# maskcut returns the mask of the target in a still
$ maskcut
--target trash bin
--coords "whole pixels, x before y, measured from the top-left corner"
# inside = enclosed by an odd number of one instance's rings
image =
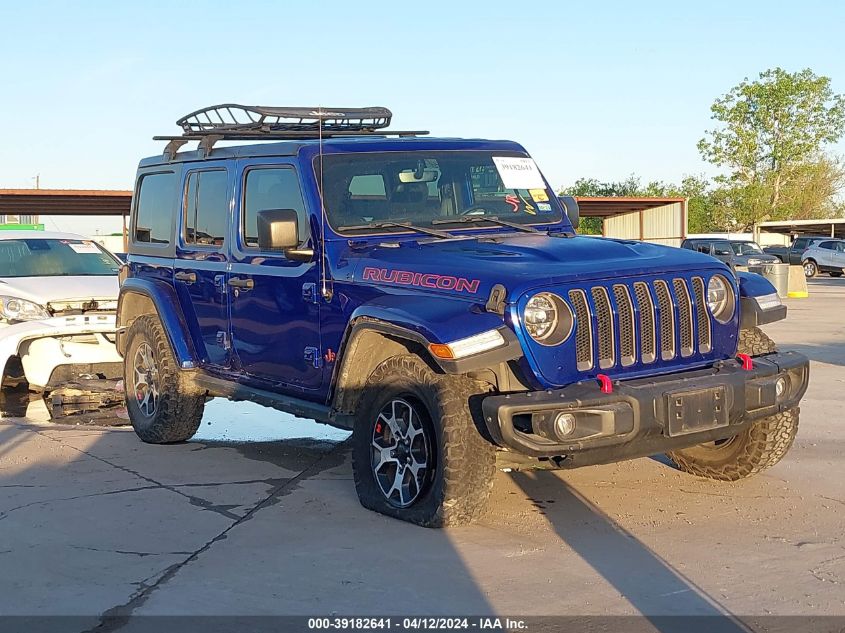
[[[753,273],[760,274],[772,283],[781,299],[788,297],[789,268],[789,264],[781,263],[771,263],[761,265],[749,266],[748,271]]]

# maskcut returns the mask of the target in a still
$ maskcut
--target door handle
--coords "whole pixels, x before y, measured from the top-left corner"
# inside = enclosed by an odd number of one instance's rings
[[[254,287],[254,283],[253,279],[249,278],[243,278],[233,277],[228,280],[228,285],[237,288],[245,290],[249,290]]]
[[[192,272],[177,272],[173,275],[175,280],[184,282],[187,284],[192,284],[197,281],[197,277],[196,273]]]

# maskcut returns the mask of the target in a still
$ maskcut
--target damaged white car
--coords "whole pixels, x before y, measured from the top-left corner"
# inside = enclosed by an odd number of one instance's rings
[[[11,386],[25,379],[31,390],[42,390],[56,384],[88,375],[104,378],[118,377],[121,373],[122,362],[115,349],[115,316],[119,286],[118,277],[120,262],[94,242],[80,235],[43,231],[0,231],[0,372],[0,387]]]

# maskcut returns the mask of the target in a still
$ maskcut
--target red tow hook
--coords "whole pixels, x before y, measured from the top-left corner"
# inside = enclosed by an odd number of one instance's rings
[[[599,383],[601,392],[607,394],[613,393],[613,387],[611,379],[607,375],[598,373],[596,377]]]
[[[740,353],[736,357],[741,363],[742,370],[749,371],[753,370],[753,362],[752,357],[747,354]]]

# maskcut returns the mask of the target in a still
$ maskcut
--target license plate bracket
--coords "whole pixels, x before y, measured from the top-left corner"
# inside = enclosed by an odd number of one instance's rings
[[[701,389],[677,391],[665,394],[667,409],[667,432],[670,437],[679,436],[723,427],[729,425],[728,408],[725,385]]]

